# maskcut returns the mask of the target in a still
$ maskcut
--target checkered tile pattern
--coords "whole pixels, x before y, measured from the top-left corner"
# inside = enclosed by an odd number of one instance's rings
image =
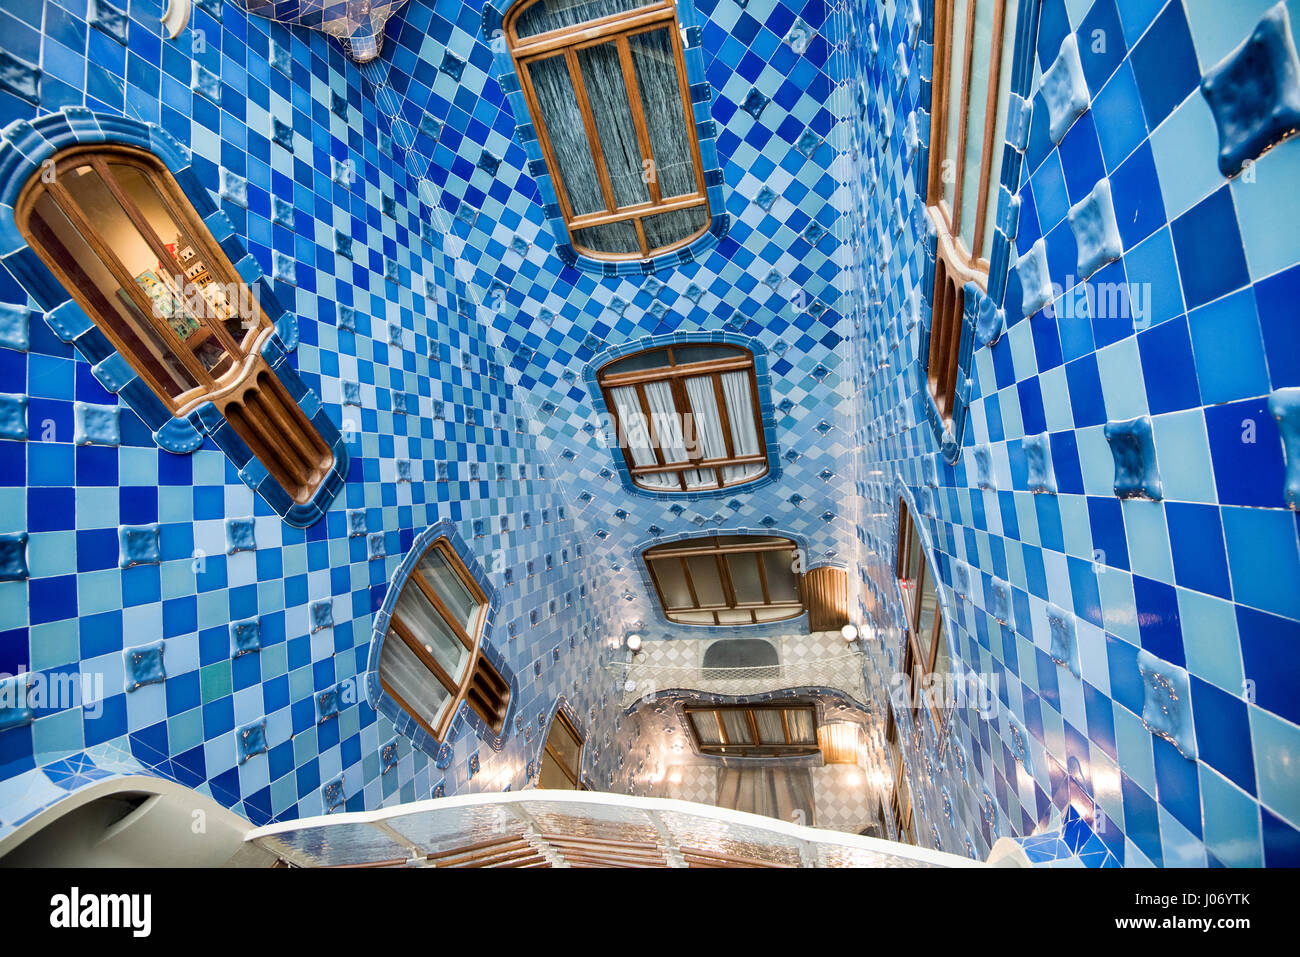
[[[1085,865],[1295,865],[1299,846],[1300,676],[1288,643],[1300,636],[1296,513],[1286,508],[1281,438],[1267,406],[1270,394],[1298,383],[1285,323],[1300,279],[1300,239],[1281,223],[1294,214],[1300,141],[1290,140],[1256,157],[1253,179],[1219,172],[1216,121],[1198,83],[1254,31],[1272,2],[1203,3],[1192,0],[1047,0],[1019,5],[1031,29],[1015,67],[1031,114],[1017,180],[999,228],[1013,239],[1005,285],[1005,335],[973,349],[967,420],[956,465],[942,457],[929,422],[915,298],[928,310],[923,237],[903,224],[920,213],[924,150],[911,151],[907,130],[927,125],[933,4],[852,2],[842,12],[850,102],[846,138],[856,148],[853,221],[861,223],[844,310],[852,322],[858,533],[865,607],[881,638],[871,650],[880,691],[901,664],[898,593],[892,578],[897,500],[908,499],[942,582],[953,655],[998,689],[990,718],[959,708],[942,736],[901,715],[921,843],[984,857],[998,836],[1023,836],[1033,858],[1067,857]],[[1138,322],[1066,306],[1078,270],[1070,210],[1108,179],[1118,228],[1118,257],[1090,279],[1145,302]],[[1106,425],[1150,418],[1161,499],[1123,498]],[[1087,107],[1055,142],[1041,82],[1072,32],[1077,38]],[[1161,726],[1139,667],[1139,651],[1170,688],[1185,681],[1179,707],[1188,727],[1178,745],[1150,730]],[[1050,279],[1066,291],[1052,312],[1022,310],[1029,267],[1015,265],[1041,238]],[[1077,672],[1056,662],[1049,602],[1073,628]]]

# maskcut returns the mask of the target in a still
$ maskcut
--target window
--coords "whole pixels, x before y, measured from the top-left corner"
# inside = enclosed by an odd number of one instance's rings
[[[613,420],[615,434],[635,486],[663,492],[693,492],[727,488],[756,480],[769,472],[753,353],[739,346],[709,344],[672,346],[644,351],[610,362],[599,371],[597,381]]]
[[[538,779],[540,789],[583,789],[580,778],[581,758],[583,739],[571,721],[561,712],[557,711],[546,740]]]
[[[55,155],[21,192],[14,215],[20,232],[61,283],[173,415],[185,415],[207,400],[213,402],[245,444],[296,503],[309,502],[334,465],[333,453],[259,352],[273,328],[253,295],[211,235],[166,167],[148,152],[129,146],[71,147]]]
[[[949,655],[935,582],[924,556],[924,550],[910,512],[900,500],[900,515],[897,576],[903,599],[907,633],[904,654],[904,668],[914,707],[918,706],[931,682],[933,675],[946,676],[949,670]],[[931,701],[936,725],[941,724],[941,709]]]
[[[504,22],[507,42],[573,246],[581,253],[604,259],[645,258],[673,249],[704,233],[711,219],[674,0],[526,0],[516,5]]]
[[[779,621],[797,617],[804,612],[799,578],[795,572],[797,546],[785,537],[741,536],[713,536],[654,546],[642,552],[666,617],[673,622],[701,625],[743,625]]]
[[[930,214],[938,229],[928,374],[930,391],[943,418],[952,417],[966,282],[986,287],[994,231],[1019,0],[937,0],[935,18],[935,57],[931,112],[931,137],[928,191]]]
[[[683,709],[694,741],[701,754],[725,757],[791,757],[813,755],[819,752],[815,712],[813,705],[764,703],[752,705],[719,707],[715,708],[688,706]]]
[[[890,755],[890,763],[893,782],[890,798],[890,811],[896,831],[897,838],[900,842],[915,844],[911,798],[902,752],[898,726],[891,707],[888,717],[886,734]]]
[[[502,732],[510,701],[509,685],[483,655],[480,642],[488,600],[446,538],[438,538],[427,548],[403,585],[393,608],[389,629],[380,651],[378,667],[380,686],[435,739],[442,740],[460,702],[464,699],[495,735]]]

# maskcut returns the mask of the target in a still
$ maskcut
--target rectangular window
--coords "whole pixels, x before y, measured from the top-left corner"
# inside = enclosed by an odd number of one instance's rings
[[[790,757],[811,755],[819,752],[815,710],[811,704],[757,704],[744,706],[710,707],[686,706],[684,712],[696,746],[701,754],[724,757]]]
[[[906,640],[904,652],[904,672],[907,676],[914,706],[918,706],[925,696],[933,675],[946,676],[950,665],[947,641],[934,577],[925,558],[923,546],[912,516],[905,502],[899,501],[900,515],[897,566],[898,585],[903,597],[906,627]],[[936,727],[941,724],[942,709],[932,701]]]
[[[1019,0],[936,0],[934,38],[935,57],[931,109],[931,136],[928,181],[929,212],[938,231],[927,384],[943,419],[953,415],[966,282],[986,288],[996,215]]]
[[[580,778],[580,766],[583,738],[565,715],[557,711],[545,743],[538,779],[538,787],[545,789],[583,789]]]
[[[910,844],[915,844],[910,790],[907,781],[898,728],[891,708],[888,716],[887,739],[893,785],[890,796],[890,809],[898,840]]]
[[[644,550],[643,554],[665,615],[672,622],[703,625],[743,625],[778,621],[798,617],[804,610],[800,577],[794,571],[797,545],[783,537],[743,536],[714,536],[664,544]]]
[[[380,654],[379,677],[383,689],[435,739],[442,740],[461,700],[465,700],[496,735],[502,731],[510,700],[509,686],[483,655],[480,642],[487,598],[446,538],[440,538],[427,549],[402,586]]]
[[[684,244],[707,230],[711,217],[674,3],[663,0],[593,0],[583,3],[556,3],[549,0],[524,0],[506,17],[506,38],[573,246],[581,252],[603,259],[646,258]]]
[[[617,443],[621,447],[634,484],[649,491],[705,491],[744,484],[766,475],[768,467],[754,357],[744,347],[721,345],[679,345],[645,351],[610,362],[599,371],[597,380],[611,414]]]

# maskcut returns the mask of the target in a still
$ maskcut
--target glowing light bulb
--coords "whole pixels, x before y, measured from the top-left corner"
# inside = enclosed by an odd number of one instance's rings
[[[642,637],[638,634],[632,634],[627,636],[626,641],[626,647],[634,653],[640,650],[642,646]]]
[[[851,624],[845,624],[840,631],[845,642],[850,643],[854,641],[858,638],[858,631],[857,627]]]

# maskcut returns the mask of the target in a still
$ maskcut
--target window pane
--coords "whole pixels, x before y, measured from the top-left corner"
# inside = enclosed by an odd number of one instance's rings
[[[954,201],[956,176],[959,172],[957,151],[961,119],[963,115],[961,91],[965,59],[966,14],[967,0],[953,0],[953,19],[951,25],[951,56],[948,64],[949,76],[947,99],[947,125],[942,171],[943,188],[942,192],[943,198],[951,210]]]
[[[702,345],[688,345],[672,347],[673,358],[676,365],[684,365],[701,362],[725,359],[735,359],[746,357],[747,353],[740,349],[724,346]]]
[[[641,353],[618,360],[607,365],[601,370],[601,375],[611,375],[665,368],[669,366],[668,350],[664,349],[657,349]],[[675,354],[680,350],[674,349]]]
[[[261,313],[251,301],[251,287],[230,288],[205,260],[192,235],[182,235],[182,231],[153,182],[137,167],[112,162],[108,169],[169,249],[175,261],[166,266],[181,270],[184,277],[186,303],[192,311],[208,322],[221,322],[236,343],[243,345],[249,334],[261,326]],[[240,316],[241,294],[244,298],[244,314]]]
[[[792,569],[793,559],[793,550],[788,551],[771,551],[761,553],[763,560],[771,601],[795,601],[799,598],[797,577]]]
[[[179,276],[177,262],[163,262],[94,168],[88,165],[63,174],[59,179],[91,225],[134,278],[151,302],[154,319],[168,326],[215,379],[234,367],[235,361],[216,334],[202,322],[203,311],[187,308],[184,278]],[[137,173],[130,183],[138,197],[127,190],[131,200],[143,200],[146,206],[140,210],[158,238],[173,251],[190,245],[180,238],[178,227],[143,176]],[[117,295],[124,297],[128,294],[121,290]]]
[[[552,172],[557,174],[575,216],[606,210],[606,204],[598,180],[584,123],[565,58],[563,54],[529,63],[525,68],[532,82],[544,126],[557,166]],[[593,234],[593,239],[581,242],[593,248],[606,248],[594,234],[609,227],[594,227],[581,232]],[[639,249],[633,231],[633,250]]]
[[[945,676],[949,673],[951,666],[948,642],[942,620],[936,625],[935,640],[937,648],[933,673],[938,675]]]
[[[784,745],[786,741],[783,724],[781,718],[782,710],[774,708],[755,708],[754,713],[759,732],[760,743],[767,745]]]
[[[414,713],[435,729],[450,699],[449,693],[418,657],[396,633],[390,631],[381,645],[379,668],[380,675],[388,685]]]
[[[581,743],[569,731],[566,725],[559,719],[553,721],[547,744],[548,753],[547,760],[552,760],[550,754],[556,755],[560,764],[576,777],[578,772]]]
[[[712,612],[675,612],[670,616],[672,620],[682,623],[691,624],[712,625],[716,623]]]
[[[815,728],[812,713],[809,709],[787,709],[786,714],[792,744],[816,744]]]
[[[730,709],[721,712],[728,743],[732,745],[754,743],[748,720],[748,711]]]
[[[718,724],[713,712],[688,712],[698,740],[702,744],[721,744],[721,737],[718,728]]]
[[[432,547],[425,552],[418,565],[418,572],[423,575],[466,633],[473,639],[479,614],[480,604],[438,547]]]
[[[673,558],[650,562],[661,594],[661,598],[666,609],[694,607],[679,559]]]
[[[460,681],[469,656],[468,650],[445,622],[422,592],[417,584],[408,580],[396,604],[395,613],[400,620],[456,683]]]
[[[990,171],[989,197],[985,213],[985,228],[980,255],[984,259],[990,258],[996,220],[1004,141],[1006,133],[1007,115],[1018,14],[1018,0],[1007,0],[1003,29],[998,96],[996,107],[996,118]]]
[[[701,605],[726,605],[725,596],[719,576],[718,568],[713,555],[706,556],[693,556],[686,559],[687,564],[695,591]]]
[[[616,42],[608,42],[596,46],[579,49],[576,54],[594,119],[600,146],[613,189],[616,205],[622,207],[650,202],[650,194],[643,176],[643,159],[629,102],[624,75]]]
[[[717,623],[720,625],[737,625],[750,624],[754,623],[750,610],[722,610],[717,613]]]
[[[658,0],[540,0],[521,13],[515,21],[515,32],[521,38],[534,36],[542,33],[591,21],[616,13],[632,10],[649,5]]]
[[[634,222],[629,220],[582,228],[574,231],[572,237],[576,245],[594,252],[622,255],[627,254],[638,254],[642,251]],[[605,208],[601,199],[601,209]],[[587,143],[583,138],[584,148]]]
[[[172,399],[201,384],[174,353],[172,343],[150,320],[140,313],[107,266],[96,254],[55,204],[48,192],[34,202],[31,224],[34,238],[55,260],[68,269],[74,280],[80,277],[83,281],[76,284],[83,296],[100,307],[94,311],[94,318],[110,330],[129,350],[132,364],[149,374]],[[101,202],[86,212],[102,230],[104,223]]]
[[[699,193],[690,138],[695,132],[687,126],[683,100],[670,28],[665,27],[633,35],[628,38],[644,113],[649,133],[661,195],[665,197]]]
[[[647,216],[643,220],[648,246],[652,250],[679,242],[701,230],[709,223],[709,214],[706,206],[701,205],[678,210]]]
[[[762,584],[759,574],[758,555],[753,553],[729,555],[726,560],[728,564],[737,604],[763,604],[764,600]]]
[[[920,619],[918,627],[918,636],[923,650],[928,641],[928,637],[933,626],[935,617],[938,612],[937,598],[932,575],[925,575],[920,598]]]
[[[975,26],[970,87],[967,136],[963,161],[963,193],[960,226],[960,235],[968,251],[973,247],[975,227],[982,214],[978,206],[980,177],[984,143],[984,131],[987,115],[989,72],[994,14],[996,5],[995,0],[975,0]]]

